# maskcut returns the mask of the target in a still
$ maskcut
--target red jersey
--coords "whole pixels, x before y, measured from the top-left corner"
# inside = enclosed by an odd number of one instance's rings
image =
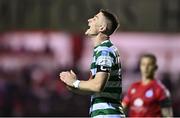
[[[171,106],[168,98],[170,97],[169,92],[162,84],[162,83],[156,80],[152,80],[152,81],[145,85],[144,86],[141,82],[137,82],[133,84],[132,84],[128,91],[128,92],[125,96],[122,102],[128,107],[128,116],[131,117],[161,117],[161,105],[162,103],[168,105],[164,107]],[[164,101],[166,102],[163,102]]]

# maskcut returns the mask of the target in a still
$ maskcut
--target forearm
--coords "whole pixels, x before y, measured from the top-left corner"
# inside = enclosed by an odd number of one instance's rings
[[[68,87],[69,85],[71,89],[70,90],[76,93],[95,94],[93,93],[101,92],[103,90],[108,79],[110,74],[107,72],[100,72],[96,73],[96,76],[92,79],[90,79],[86,81],[81,80],[80,82],[80,80],[76,80],[76,76],[73,71],[69,71],[71,72],[64,72],[60,73],[60,78]]]
[[[105,85],[108,78],[109,74],[105,74],[107,75],[103,77],[98,75],[93,79],[91,79],[87,81],[85,81],[81,80],[77,89],[73,89],[71,90],[77,93],[81,93],[88,94],[93,95],[91,94],[97,93],[103,91]]]
[[[79,88],[78,89],[82,91],[93,92],[94,93],[102,91],[101,90],[101,89],[98,83],[97,83],[93,80],[89,80],[87,81],[80,81]]]
[[[89,91],[90,92],[81,90],[80,89],[68,86],[67,85],[68,90],[69,90],[74,93],[82,95],[91,95],[95,92],[91,92]]]

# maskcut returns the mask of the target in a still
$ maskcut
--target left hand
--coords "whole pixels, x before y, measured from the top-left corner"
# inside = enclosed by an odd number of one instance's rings
[[[73,87],[73,84],[76,80],[76,75],[72,70],[70,71],[64,71],[59,74],[60,78],[61,82],[62,81],[69,86]]]

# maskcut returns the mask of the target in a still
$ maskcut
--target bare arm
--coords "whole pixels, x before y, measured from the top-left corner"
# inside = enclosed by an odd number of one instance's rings
[[[161,108],[161,110],[163,117],[173,117],[173,111],[171,107],[163,107],[165,108]]]
[[[65,71],[67,72],[62,72],[60,75],[60,79],[66,84],[70,87],[67,87],[72,91],[76,93],[85,94],[93,94],[99,92],[101,92],[103,90],[106,83],[108,79],[110,74],[106,72],[97,72],[95,77],[96,78],[85,81],[81,80],[83,81],[80,81],[79,86],[78,88],[74,88],[73,83],[74,82],[76,81],[76,76],[74,72],[72,71],[68,72],[70,71]]]
[[[81,81],[79,85],[79,89],[83,91],[91,92],[95,92],[94,93],[103,91],[105,85],[109,77],[109,74],[105,72],[98,72],[95,77],[96,78],[86,81]]]

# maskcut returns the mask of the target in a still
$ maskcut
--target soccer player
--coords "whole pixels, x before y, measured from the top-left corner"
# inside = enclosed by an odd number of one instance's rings
[[[155,73],[158,67],[156,61],[156,57],[152,54],[145,54],[141,57],[140,61],[140,65],[141,77],[142,75],[141,81],[137,82],[136,82],[130,86],[127,93],[123,99],[122,104],[124,108],[127,108],[129,117],[172,117],[172,110],[170,98],[170,94],[168,90],[162,84],[162,83],[154,78]]]
[[[117,118],[124,117],[124,116],[121,105],[118,101],[119,101],[121,94],[122,89],[121,82],[121,70],[120,57],[117,48],[111,43],[110,38],[109,36],[117,29],[118,25],[117,17],[108,11],[103,10],[99,10],[101,11],[93,17],[88,20],[88,24],[89,28],[86,32],[85,34],[91,37],[94,46],[92,62],[90,68],[90,69],[92,76],[89,80],[85,81],[81,80],[81,81],[77,79],[76,75],[72,70],[70,71],[65,71],[60,73],[60,79],[68,86],[70,90],[75,92],[76,93],[78,92],[92,95],[91,97],[90,116],[94,118]]]

